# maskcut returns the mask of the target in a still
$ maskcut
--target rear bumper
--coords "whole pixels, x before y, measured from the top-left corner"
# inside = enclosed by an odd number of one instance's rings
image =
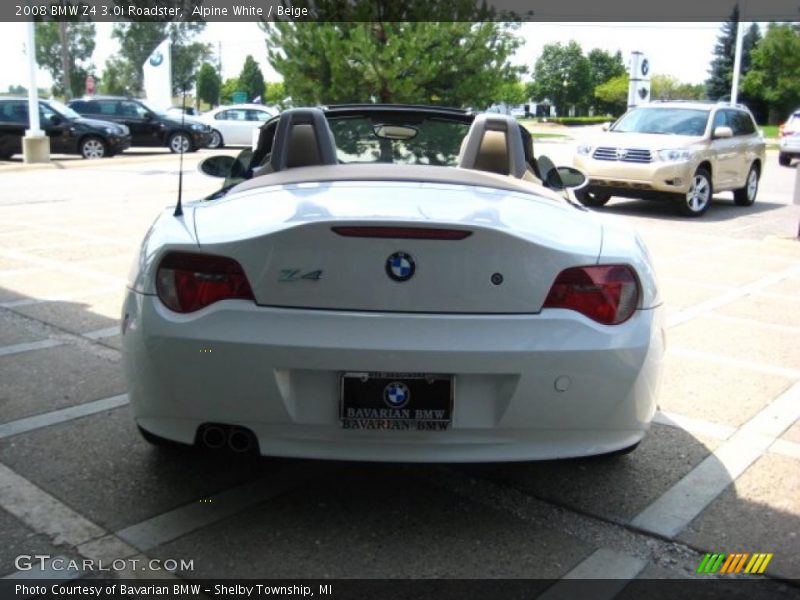
[[[537,315],[423,315],[359,313],[265,308],[238,301],[220,302],[190,316],[170,313],[156,298],[129,291],[125,306],[124,363],[134,415],[142,428],[162,437],[191,444],[200,425],[211,422],[244,426],[256,434],[263,455],[352,460],[409,461],[494,461],[560,458],[604,453],[632,445],[643,437],[653,416],[663,350],[662,308],[639,311],[627,323],[614,327],[601,326],[571,311],[553,310]],[[456,381],[452,425],[444,432],[344,430],[339,423],[339,374],[344,371],[453,373]],[[569,388],[559,393],[554,385],[557,378],[569,378]]]

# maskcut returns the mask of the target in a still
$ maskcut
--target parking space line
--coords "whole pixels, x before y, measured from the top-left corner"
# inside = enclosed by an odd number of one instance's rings
[[[4,356],[22,353],[37,350],[49,348],[62,345],[63,341],[52,339],[46,339],[38,341],[23,343],[0,347],[0,356]]]
[[[786,325],[767,322],[754,319],[724,315],[716,313],[709,313],[703,317],[733,324],[739,324],[747,326],[754,326],[773,331],[800,335],[800,326]]]
[[[736,432],[736,427],[711,422],[675,413],[658,411],[654,417],[653,422],[658,424],[682,429],[690,433],[702,435],[716,439],[722,440],[726,440]]]
[[[778,439],[769,448],[769,452],[796,459],[800,459],[800,443],[797,443]]]
[[[80,418],[101,412],[118,408],[127,405],[129,401],[126,393],[115,396],[97,400],[9,422],[0,424],[0,439],[7,438]]]
[[[120,285],[107,286],[87,289],[66,293],[48,295],[36,298],[30,298],[30,297],[7,301],[0,303],[0,308],[7,308],[12,309],[18,307],[33,305],[52,302],[65,302],[120,291]]]
[[[538,597],[538,600],[570,600],[577,598],[591,596],[594,600],[612,599],[616,597],[628,583],[647,567],[647,560],[627,555],[605,548],[599,548],[570,571],[560,580]]]
[[[75,546],[106,534],[104,530],[0,462],[0,508],[11,514],[34,531],[49,536],[55,544],[67,544]]]
[[[200,503],[196,501],[128,527],[116,532],[116,536],[133,547],[144,552],[236,514],[246,509],[282,494],[312,479],[314,475],[321,467],[312,465],[301,470],[296,469],[288,470],[277,477],[275,475],[247,483],[221,492],[211,497],[211,502]]]
[[[699,359],[723,365],[735,367],[739,369],[745,369],[795,380],[800,378],[800,369],[795,369],[788,367],[784,367],[721,355],[714,353],[695,350],[677,346],[669,346],[668,353],[680,356],[686,358]]]
[[[119,324],[114,326],[100,329],[80,334],[78,334],[82,336],[92,340],[98,340],[103,339],[117,335],[121,333]]]
[[[52,259],[44,258],[19,251],[11,250],[0,248],[0,255],[19,260],[24,260],[36,265],[65,272],[100,281],[109,283],[114,282],[124,286],[127,282],[126,278],[118,277],[79,266],[79,263],[68,262]]]
[[[791,387],[753,417],[723,444],[691,471],[633,519],[630,525],[671,539],[678,534],[770,447],[800,416],[800,381]]]
[[[667,327],[671,328],[681,324],[733,302],[745,296],[761,291],[765,288],[793,276],[800,274],[800,268],[795,267],[768,275],[748,284],[733,289],[720,295],[669,315],[667,319]]]

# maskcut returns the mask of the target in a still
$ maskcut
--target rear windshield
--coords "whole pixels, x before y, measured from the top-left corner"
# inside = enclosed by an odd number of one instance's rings
[[[664,108],[648,108],[634,109],[622,117],[613,127],[611,131],[620,132],[629,132],[655,134],[662,134],[700,136],[704,134],[710,111],[702,109]]]
[[[418,165],[456,166],[461,144],[469,129],[469,124],[451,120],[431,118],[412,123],[394,121],[378,118],[367,118],[363,116],[343,118],[328,118],[337,149],[337,158],[343,163],[388,163]],[[379,131],[381,125],[394,125],[416,129],[416,134],[408,139],[389,139],[376,135],[376,127]]]

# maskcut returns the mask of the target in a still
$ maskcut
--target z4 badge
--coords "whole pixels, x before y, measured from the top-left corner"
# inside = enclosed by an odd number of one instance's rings
[[[309,281],[318,281],[322,278],[323,270],[316,270],[304,272],[300,269],[283,269],[280,273],[278,281],[281,282],[295,282],[304,280]]]

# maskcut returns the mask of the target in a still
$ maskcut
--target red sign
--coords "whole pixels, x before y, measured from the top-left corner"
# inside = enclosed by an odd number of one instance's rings
[[[94,94],[95,90],[95,80],[92,75],[87,75],[85,82],[85,86],[86,94],[90,95]]]

